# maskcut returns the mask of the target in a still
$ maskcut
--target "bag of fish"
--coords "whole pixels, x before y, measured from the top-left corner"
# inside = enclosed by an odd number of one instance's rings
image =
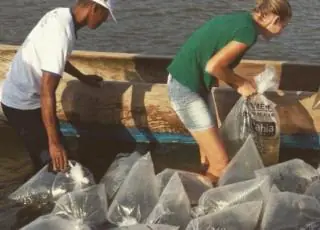
[[[276,105],[263,94],[267,91],[274,91],[278,89],[279,85],[279,80],[276,75],[276,71],[274,67],[267,64],[265,70],[256,77],[255,80],[257,88],[257,94],[247,97],[241,97],[234,106],[227,116],[221,127],[221,134],[225,142],[228,153],[231,158],[235,155],[244,143],[250,134],[253,136],[256,145],[265,164],[272,164],[278,162],[280,141],[280,120],[276,109]]]
[[[45,165],[42,169],[16,190],[10,194],[8,198],[16,202],[27,206],[34,205],[40,207],[45,206],[55,201],[64,194],[73,191],[88,187],[95,184],[93,176],[89,170],[85,168],[77,162],[73,161],[69,161],[69,171],[62,173],[63,172],[56,173],[51,170],[50,164]]]

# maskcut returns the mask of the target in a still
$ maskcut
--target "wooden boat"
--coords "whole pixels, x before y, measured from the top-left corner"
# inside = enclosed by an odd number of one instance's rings
[[[165,143],[182,143],[195,144],[193,139],[181,123],[169,103],[166,85],[167,72],[166,68],[172,58],[168,56],[153,56],[133,54],[81,51],[75,51],[70,59],[73,64],[85,73],[96,74],[104,78],[104,85],[100,88],[92,88],[85,85],[66,74],[57,90],[57,115],[61,122],[61,129],[65,135],[74,137],[85,136],[92,136],[96,138],[122,140],[146,143],[150,142]],[[320,150],[320,110],[313,110],[312,108],[316,94],[320,85],[320,65],[277,61],[243,60],[236,69],[237,73],[247,77],[252,77],[263,71],[265,64],[273,64],[276,68],[277,74],[280,79],[280,91],[276,93],[267,93],[268,97],[276,102],[281,121],[282,147],[291,148]],[[212,90],[217,110],[219,124],[221,124],[239,96],[236,92],[230,89],[226,89],[224,84],[220,82],[219,87]],[[17,50],[18,46],[0,45],[0,75],[3,80],[11,60]],[[2,116],[1,126],[6,126],[5,118]]]

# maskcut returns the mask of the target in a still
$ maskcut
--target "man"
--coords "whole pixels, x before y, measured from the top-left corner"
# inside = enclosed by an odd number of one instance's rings
[[[34,168],[37,171],[47,163],[51,158],[54,171],[64,171],[67,167],[67,152],[63,143],[58,121],[56,114],[56,103],[55,92],[64,71],[79,79],[81,81],[93,86],[99,86],[102,80],[100,77],[91,75],[84,75],[73,66],[68,60],[74,46],[78,30],[86,26],[92,29],[98,28],[110,15],[115,20],[114,16],[112,12],[113,7],[112,0],[80,0],[71,8],[57,8],[45,14],[27,37],[15,56],[8,71],[2,90],[2,109],[10,124],[20,135],[33,162]]]

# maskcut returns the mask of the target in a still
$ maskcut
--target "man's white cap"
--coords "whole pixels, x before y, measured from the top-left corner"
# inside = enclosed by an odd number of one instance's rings
[[[111,15],[112,18],[116,23],[117,21],[113,13],[114,6],[115,4],[115,0],[93,0],[91,1],[95,2],[100,5],[108,9]]]

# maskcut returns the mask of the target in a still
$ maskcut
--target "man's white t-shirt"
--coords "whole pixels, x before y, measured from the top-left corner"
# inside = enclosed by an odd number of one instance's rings
[[[65,64],[73,49],[76,38],[75,26],[71,12],[69,8],[57,8],[44,15],[30,33],[14,57],[2,87],[2,103],[9,107],[24,110],[28,110],[40,108],[40,82],[42,75],[42,71],[47,71],[60,76],[64,73]]]

